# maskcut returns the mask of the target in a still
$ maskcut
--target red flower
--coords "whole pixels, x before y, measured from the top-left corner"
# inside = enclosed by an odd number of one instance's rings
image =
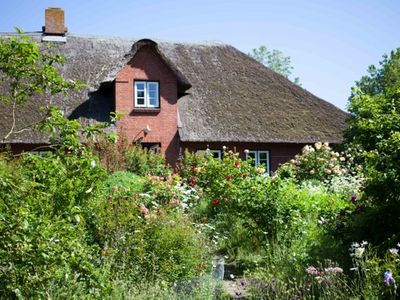
[[[214,206],[218,206],[220,203],[219,198],[218,200],[217,198],[213,200],[213,204]]]
[[[227,175],[225,176],[226,180],[232,180],[232,175]]]
[[[189,181],[188,185],[189,183],[189,186],[193,187],[194,185],[195,187],[196,181],[197,178],[196,177],[192,177]]]
[[[240,161],[236,161],[234,164],[234,165],[236,168],[240,168],[241,166],[241,162]]]

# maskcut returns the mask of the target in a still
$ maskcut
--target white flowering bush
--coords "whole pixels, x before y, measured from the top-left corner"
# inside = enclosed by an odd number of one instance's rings
[[[356,166],[354,160],[351,149],[339,153],[339,152],[333,150],[328,143],[317,142],[313,146],[309,145],[304,146],[301,154],[296,155],[294,159],[283,165],[277,171],[276,175],[282,178],[294,178],[296,181],[301,182],[307,180],[317,180],[325,183],[330,182],[332,178],[343,176],[354,175],[360,173],[362,170],[361,166]]]

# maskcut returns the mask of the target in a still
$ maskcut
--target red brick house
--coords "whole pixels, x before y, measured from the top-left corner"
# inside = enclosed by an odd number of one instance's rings
[[[168,162],[174,166],[184,149],[194,151],[210,148],[218,157],[224,145],[237,152],[245,159],[245,148],[257,163],[265,163],[269,170],[275,170],[279,164],[288,160],[301,150],[304,145],[318,141],[341,143],[347,114],[331,104],[315,96],[259,63],[233,47],[225,44],[196,44],[157,42],[146,39],[138,40],[70,35],[66,34],[62,18],[48,10],[44,33],[29,33],[32,39],[40,43],[44,40],[58,41],[61,53],[69,59],[60,71],[65,78],[78,79],[87,84],[87,88],[82,91],[46,99],[33,99],[17,112],[17,128],[24,128],[38,121],[43,116],[38,107],[55,103],[68,117],[79,119],[82,123],[107,122],[111,111],[123,112],[124,116],[116,125],[116,130],[122,131],[132,143],[139,143],[148,148],[157,148],[165,155]],[[10,137],[7,141],[15,151],[28,150],[46,143],[47,137],[29,129]],[[11,108],[2,104],[0,110],[0,135],[7,131],[11,120]],[[1,38],[11,34],[0,34]]]

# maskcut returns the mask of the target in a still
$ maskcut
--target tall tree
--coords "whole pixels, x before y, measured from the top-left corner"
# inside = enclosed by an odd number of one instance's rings
[[[367,185],[365,193],[371,204],[375,219],[368,221],[364,228],[370,228],[370,232],[375,231],[381,225],[375,237],[381,242],[386,238],[400,238],[400,119],[400,47],[388,55],[384,55],[379,67],[373,66],[368,67],[368,75],[362,77],[356,84],[349,99],[348,109],[351,114],[348,124],[348,129],[346,133],[346,140],[349,145],[362,148],[362,157],[365,163],[368,177]],[[369,224],[374,224],[374,231]]]
[[[293,67],[291,64],[291,59],[289,56],[285,56],[281,51],[274,49],[272,51],[268,50],[267,46],[262,45],[258,48],[254,48],[248,55],[271,69],[276,72],[289,79],[292,74]],[[293,80],[294,83],[301,86],[300,79],[296,76]]]
[[[20,30],[17,29],[17,35],[8,38],[0,39],[0,102],[4,102],[12,106],[12,123],[8,132],[2,139],[4,141],[15,131],[15,113],[18,106],[24,104],[32,95],[38,95],[64,93],[72,89],[78,89],[82,87],[80,83],[70,80],[63,79],[57,70],[57,66],[62,65],[66,59],[61,55],[56,53],[54,45],[50,44],[43,44],[42,47],[33,41]]]

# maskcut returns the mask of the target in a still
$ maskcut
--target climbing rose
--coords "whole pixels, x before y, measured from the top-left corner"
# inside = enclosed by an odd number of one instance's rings
[[[218,200],[217,198],[213,200],[213,204],[214,206],[218,206],[220,203],[219,198]]]

